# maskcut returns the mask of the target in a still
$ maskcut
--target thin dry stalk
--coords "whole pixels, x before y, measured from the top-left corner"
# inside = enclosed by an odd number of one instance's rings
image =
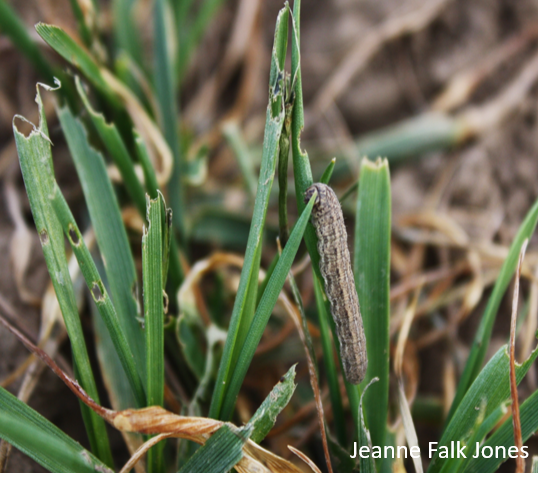
[[[519,403],[515,370],[515,341],[518,303],[519,295],[519,285],[521,272],[521,268],[528,242],[527,238],[521,247],[515,279],[514,290],[512,304],[512,309],[510,333],[510,386],[512,405],[512,415],[514,434],[514,440],[518,449],[518,456],[516,459],[516,473],[525,473],[525,461],[522,455],[522,437],[520,416]]]
[[[309,110],[318,116],[323,112],[341,95],[352,80],[385,43],[405,35],[415,33],[422,30],[439,14],[442,9],[450,0],[437,0],[430,2],[426,2],[417,6],[402,16],[394,16],[370,31],[365,37],[359,40],[353,49],[336,68],[334,72],[320,90],[314,102],[314,108]]]

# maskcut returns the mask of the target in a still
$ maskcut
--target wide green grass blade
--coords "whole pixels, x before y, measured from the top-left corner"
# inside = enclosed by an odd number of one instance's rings
[[[298,220],[284,249],[261,299],[249,329],[245,344],[241,348],[222,404],[221,417],[225,419],[229,418],[233,411],[239,391],[271,314],[289,272],[308,223],[315,199],[315,195],[307,205],[305,210]]]
[[[120,210],[113,187],[108,177],[104,160],[101,154],[90,146],[84,126],[66,107],[58,109],[58,115],[78,174],[100,250],[104,261],[109,288],[116,311],[144,384],[145,384],[145,346],[144,333],[137,318],[137,302],[132,296],[136,289],[137,277],[128,238],[123,223]]]
[[[12,41],[15,47],[28,58],[35,68],[49,83],[56,76],[60,75],[47,61],[42,54],[38,45],[29,35],[25,26],[11,6],[4,0],[0,0],[0,32],[8,36]]]
[[[100,67],[87,51],[81,47],[62,29],[56,26],[38,23],[35,28],[44,41],[67,61],[72,64],[78,67],[94,86],[100,90],[114,105],[120,104],[112,90],[104,79],[102,75]]]
[[[221,418],[222,405],[230,384],[230,380],[236,367],[234,360],[244,347],[237,343],[238,338],[245,339],[244,334],[250,328],[251,316],[247,318],[244,314],[252,311],[246,307],[256,300],[257,281],[260,263],[263,234],[269,199],[275,173],[278,150],[278,145],[284,119],[284,108],[282,94],[283,90],[284,68],[288,29],[288,10],[285,8],[280,11],[277,19],[270,75],[268,108],[267,108],[261,167],[253,213],[243,267],[229,327],[228,336],[226,341],[209,413],[210,417],[217,419]]]
[[[499,404],[510,398],[509,363],[509,355],[507,346],[503,346],[486,365],[470,387],[445,430],[437,447],[444,446],[450,446],[451,441],[467,441],[471,436],[481,413],[476,407],[486,403],[485,418],[495,411]],[[516,365],[516,376],[517,384],[521,381],[538,356],[538,347],[525,362],[520,365]],[[428,469],[429,472],[439,472],[448,460],[439,457],[436,451]]]
[[[458,386],[455,397],[450,408],[446,424],[451,420],[465,394],[479,373],[481,369],[489,344],[494,323],[500,304],[516,270],[522,244],[526,239],[530,238],[534,231],[538,220],[538,202],[534,203],[520,227],[513,241],[507,256],[503,264],[472,344],[471,350]]]
[[[39,107],[40,124],[26,138],[13,123],[13,127],[20,164],[33,216],[42,247],[47,266],[67,329],[72,349],[73,357],[77,370],[77,376],[82,386],[95,401],[99,401],[97,389],[87,351],[76,301],[66,259],[63,231],[50,202],[50,196],[56,188],[50,142],[44,109],[38,86],[36,100]],[[89,407],[84,407],[83,412],[92,449],[106,464],[112,465],[111,452],[103,419],[91,411]]]
[[[454,145],[462,139],[467,127],[458,120],[437,111],[420,115],[373,132],[366,136],[356,139],[356,147],[360,154],[369,158],[386,157],[392,163],[408,158],[413,157],[437,150],[445,149]]]
[[[490,437],[487,441],[479,446],[490,446],[495,450],[493,456],[489,458],[485,458],[481,456],[477,458],[469,457],[466,464],[462,470],[463,472],[486,473],[494,473],[507,458],[500,456],[496,458],[496,446],[504,446],[507,452],[510,447],[515,446],[513,434],[513,426],[511,415]],[[520,417],[522,433],[522,441],[525,442],[538,428],[538,391],[535,391],[520,407]]]
[[[84,91],[81,81],[76,76],[75,81],[77,90],[85,106],[95,128],[118,169],[123,179],[123,184],[140,213],[144,216],[146,211],[145,191],[136,174],[133,161],[116,125],[112,123],[108,124],[102,114],[93,110],[89,100]]]
[[[379,380],[365,396],[364,413],[375,446],[384,446],[387,415],[389,383],[389,308],[390,268],[391,206],[390,174],[387,161],[379,159],[375,162],[364,159],[361,166],[358,194],[354,246],[354,274],[366,339],[368,362],[368,366],[364,384],[376,376]]]
[[[507,412],[511,400],[507,400],[503,402],[485,419],[486,409],[486,403],[483,399],[482,405],[478,407],[481,412],[476,422],[472,433],[467,442],[463,442],[463,445],[467,446],[467,459],[463,457],[457,458],[456,457],[448,459],[441,469],[441,472],[447,472],[457,473],[464,470],[464,466],[468,464],[474,454],[477,447],[477,443],[482,443],[486,436],[500,423]]]
[[[58,186],[56,184],[55,191],[51,197],[53,207],[60,223],[78,261],[82,273],[96,305],[109,332],[110,337],[130,383],[136,400],[139,406],[146,406],[146,400],[144,391],[138,371],[136,361],[133,357],[129,344],[123,332],[113,304],[79,229],[66,201]]]
[[[231,425],[223,424],[208,440],[203,446],[198,449],[184,466],[178,471],[181,473],[226,473],[243,458],[243,454],[242,449],[248,438],[248,433],[244,429],[239,429]]]
[[[143,236],[142,248],[143,256],[143,279],[144,311],[146,338],[146,359],[147,381],[146,386],[148,406],[163,406],[164,380],[164,279],[163,267],[164,247],[164,239],[167,235],[166,228],[166,211],[164,197],[159,193],[157,199],[149,199],[147,209],[148,226]],[[148,464],[150,472],[157,472],[161,470],[162,462],[162,451],[163,443],[159,443],[148,452]]]
[[[5,440],[30,457],[50,472],[63,473],[98,472],[107,472],[111,471],[105,464],[37,412],[8,392],[0,386],[0,438]]]
[[[161,129],[173,156],[173,170],[168,184],[169,202],[173,210],[175,227],[180,242],[185,243],[185,230],[184,215],[185,195],[183,177],[183,168],[179,140],[177,108],[179,104],[175,78],[175,59],[170,56],[170,44],[176,42],[171,36],[174,32],[172,7],[168,0],[156,0],[154,6],[154,82],[155,92],[161,116],[160,121]]]

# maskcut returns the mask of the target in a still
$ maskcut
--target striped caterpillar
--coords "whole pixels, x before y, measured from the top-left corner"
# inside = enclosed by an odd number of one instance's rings
[[[325,283],[325,291],[330,303],[331,311],[336,327],[336,331],[340,344],[340,353],[346,378],[351,384],[359,384],[364,379],[367,367],[367,362],[366,342],[360,310],[358,297],[354,281],[347,241],[347,234],[343,216],[339,201],[333,190],[325,184],[315,183],[308,188],[304,195],[304,202],[308,203],[315,191],[317,195],[312,212],[312,222],[316,230],[318,241],[317,245],[320,256],[320,270]]]

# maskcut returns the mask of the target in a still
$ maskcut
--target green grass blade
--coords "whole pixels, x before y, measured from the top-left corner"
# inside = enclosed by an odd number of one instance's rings
[[[135,21],[135,10],[138,2],[135,0],[112,0],[112,10],[113,26],[117,48],[126,52],[138,66],[144,69],[143,52],[143,48],[139,33],[140,31]]]
[[[334,157],[330,162],[328,166],[327,166],[320,179],[320,183],[329,184],[329,182],[332,176],[336,162],[336,161]]]
[[[434,151],[448,148],[454,145],[462,139],[466,126],[458,120],[438,112],[430,112],[397,123],[363,137],[356,139],[356,146],[359,153],[369,158],[386,157],[392,163],[408,158]]]
[[[509,355],[507,346],[503,346],[486,365],[470,387],[444,432],[438,446],[450,446],[451,441],[467,441],[472,434],[481,413],[474,407],[481,406],[484,401],[486,405],[485,418],[494,412],[499,405],[510,397],[509,366]],[[521,381],[538,356],[538,347],[525,362],[520,365],[516,365],[516,376],[517,384]],[[439,472],[447,461],[444,457],[440,459],[436,451],[428,469],[429,472]]]
[[[252,417],[248,423],[253,429],[250,436],[251,440],[259,444],[267,435],[274,426],[277,416],[289,402],[295,390],[296,386],[294,382],[296,373],[296,363],[289,370],[274,387],[270,394],[266,398]]]
[[[446,424],[451,420],[465,394],[479,373],[488,348],[493,327],[500,304],[517,267],[518,260],[522,244],[526,239],[530,238],[534,231],[538,220],[538,202],[534,203],[520,227],[503,264],[472,344],[471,350],[458,386],[455,397],[450,408]]]
[[[223,134],[234,153],[242,173],[248,194],[252,200],[256,195],[257,182],[256,181],[253,163],[247,146],[241,135],[238,125],[233,122],[227,122],[223,128]]]
[[[34,67],[49,83],[54,77],[59,75],[54,68],[50,65],[42,54],[38,45],[28,34],[25,24],[21,21],[19,17],[9,4],[4,0],[0,0],[0,31],[11,39],[15,47],[25,55],[30,61]]]
[[[334,357],[333,340],[329,334],[330,330],[330,322],[328,316],[328,312],[324,299],[325,295],[322,287],[317,278],[317,274],[313,271],[314,285],[314,289],[320,326],[320,337],[323,350],[323,359],[329,390],[333,414],[333,418],[337,439],[342,447],[347,447],[346,423],[344,413],[338,378],[338,372]]]
[[[147,380],[146,387],[148,406],[163,406],[164,380],[164,284],[163,271],[164,237],[166,218],[165,202],[160,192],[156,199],[149,199],[147,209],[148,227],[145,231],[142,244],[143,258],[143,285],[146,340],[146,358]],[[148,452],[148,463],[150,472],[158,472],[161,468],[162,443],[159,443]]]
[[[35,28],[44,41],[67,61],[79,68],[92,84],[102,92],[115,105],[120,104],[112,90],[103,78],[100,67],[86,50],[81,47],[62,29],[56,26],[38,23]]]
[[[253,357],[282,288],[288,275],[310,217],[315,199],[315,195],[307,205],[305,210],[298,220],[284,249],[271,278],[263,294],[251,324],[245,343],[241,348],[222,404],[221,415],[225,420],[230,417],[234,408],[239,391]]]
[[[479,446],[490,446],[495,450],[493,456],[489,458],[485,458],[480,455],[478,458],[468,457],[464,472],[485,473],[494,473],[507,458],[500,456],[496,457],[496,446],[504,446],[507,453],[509,448],[515,445],[513,434],[513,426],[511,415],[492,435],[487,441]],[[522,441],[525,442],[538,428],[538,391],[535,391],[520,407],[520,416],[522,432]]]
[[[123,179],[123,184],[140,213],[144,216],[146,211],[145,191],[140,182],[135,172],[133,161],[122,138],[116,125],[112,123],[108,124],[102,114],[93,110],[89,100],[84,91],[81,81],[76,76],[75,81],[77,90],[96,129],[101,139],[114,162],[120,172]]]
[[[50,472],[62,473],[105,472],[111,471],[105,464],[37,412],[8,392],[0,386],[0,437],[5,440],[30,457]]]
[[[161,116],[161,129],[173,156],[173,170],[168,185],[169,201],[174,213],[174,222],[180,243],[185,243],[185,233],[184,212],[185,198],[183,175],[183,168],[179,142],[179,134],[178,129],[179,123],[177,111],[178,103],[178,94],[175,81],[175,61],[170,56],[170,50],[169,46],[172,42],[171,35],[174,31],[171,4],[166,0],[156,0],[154,6],[154,82],[155,92]]]
[[[59,108],[58,114],[83,190],[87,206],[105,265],[109,288],[117,315],[138,366],[139,373],[145,385],[145,362],[144,358],[145,346],[144,333],[137,318],[137,305],[133,295],[136,288],[137,278],[128,238],[123,223],[113,187],[108,177],[104,160],[100,153],[90,146],[85,129],[81,122],[73,116],[68,108]]]
[[[93,42],[93,36],[87,23],[85,17],[78,0],[70,0],[71,5],[74,16],[78,26],[79,34],[81,39],[88,48],[90,48]],[[92,4],[90,6],[94,9],[96,5]],[[97,11],[93,13],[96,15]]]
[[[50,196],[55,188],[53,165],[50,142],[44,109],[38,86],[36,100],[39,107],[40,122],[38,128],[36,126],[27,138],[13,125],[14,134],[23,177],[47,266],[67,329],[79,380],[86,391],[97,403],[99,399],[97,390],[87,351],[65,253],[63,230],[57,219],[50,202]],[[86,407],[84,413],[90,420],[88,433],[93,452],[108,465],[112,464],[111,452],[103,419]]]
[[[244,320],[245,310],[248,300],[256,300],[256,292],[252,292],[254,280],[257,281],[260,264],[261,249],[263,237],[263,232],[276,165],[279,139],[281,134],[284,117],[284,109],[282,96],[286,47],[288,30],[288,11],[285,7],[279,13],[277,20],[271,67],[269,91],[269,100],[267,109],[261,167],[253,213],[243,267],[229,327],[228,336],[226,341],[209,414],[213,418],[220,419],[223,402],[235,365],[233,360],[242,349],[237,343],[237,339],[244,338],[240,331],[248,330],[240,325],[244,323],[247,328],[250,324],[250,319]]]
[[[511,402],[511,400],[506,400],[499,405],[486,419],[483,419],[486,413],[486,404],[484,401],[479,408],[482,412],[482,416],[480,416],[476,422],[472,433],[468,441],[463,443],[467,448],[467,459],[463,457],[448,459],[441,469],[441,472],[449,472],[458,473],[464,471],[465,466],[470,462],[478,443],[482,443],[485,438],[501,421],[507,412],[507,407]]]
[[[248,433],[243,429],[239,429],[231,425],[224,424],[213,434],[203,446],[198,449],[184,466],[178,471],[181,473],[226,473],[243,458],[243,454],[242,449],[248,438]]]
[[[193,53],[209,24],[213,19],[219,7],[226,0],[206,0],[199,3],[199,8],[192,22],[187,23],[188,28],[183,28],[180,24],[179,49],[177,71],[179,74],[179,79],[183,79],[186,73],[187,68]],[[182,0],[183,7],[178,10],[177,17],[182,19],[189,11],[190,3],[186,0]]]
[[[368,366],[365,382],[375,377],[379,379],[366,396],[364,411],[372,437],[375,446],[384,446],[387,415],[389,384],[389,303],[390,273],[391,205],[390,178],[387,160],[372,162],[364,159],[361,166],[357,205],[354,247],[354,264],[353,268],[367,344]]]
[[[54,194],[51,198],[56,215],[73,250],[93,299],[109,332],[110,337],[130,383],[138,406],[146,406],[146,400],[144,391],[138,371],[136,361],[133,357],[130,347],[119,322],[114,306],[88,249],[85,244],[81,233],[65,199],[58,186],[56,185]]]

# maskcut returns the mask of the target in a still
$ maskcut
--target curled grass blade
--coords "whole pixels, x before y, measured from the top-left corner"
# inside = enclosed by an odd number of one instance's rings
[[[243,346],[238,343],[237,339],[244,339],[250,326],[252,310],[247,306],[255,304],[263,234],[269,199],[275,173],[279,139],[281,134],[284,117],[284,109],[282,95],[283,88],[284,68],[288,28],[288,11],[285,7],[279,13],[277,20],[270,75],[269,95],[260,174],[246,251],[237,294],[233,309],[227,337],[209,412],[211,418],[221,419],[224,398],[228,398],[226,393],[229,389],[231,379],[237,367],[235,360],[243,352]],[[234,406],[234,401],[227,401]]]
[[[361,166],[357,206],[354,248],[354,274],[360,305],[367,345],[368,365],[365,382],[377,376],[379,380],[366,396],[365,414],[375,447],[384,445],[387,416],[389,385],[389,300],[390,278],[391,202],[390,177],[387,160],[378,159],[375,163],[364,159]]]
[[[358,440],[361,448],[363,446],[369,447],[370,453],[373,448],[370,432],[366,425],[364,413],[364,398],[367,391],[370,386],[379,380],[378,378],[374,378],[368,382],[361,394],[358,409],[358,416],[359,420],[357,424],[358,428]],[[360,456],[360,473],[376,473],[375,459],[370,454],[369,457]]]
[[[103,472],[111,472],[109,467],[33,409],[0,386],[0,437],[5,440],[30,457],[50,472],[62,473]]]
[[[13,129],[22,173],[33,216],[42,247],[47,266],[67,329],[78,376],[83,387],[94,400],[98,401],[98,394],[87,350],[72,284],[65,255],[63,231],[50,202],[50,196],[55,189],[53,165],[50,142],[44,109],[38,85],[36,99],[39,109],[40,122],[26,138],[13,123]],[[104,421],[85,407],[83,412],[92,449],[106,464],[111,465],[112,459]]]

